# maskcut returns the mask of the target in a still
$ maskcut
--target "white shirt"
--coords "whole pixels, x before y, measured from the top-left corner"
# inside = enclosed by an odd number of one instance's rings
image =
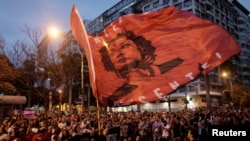
[[[165,125],[162,125],[162,137],[169,137],[169,133],[170,125],[168,123],[167,125],[163,126]]]

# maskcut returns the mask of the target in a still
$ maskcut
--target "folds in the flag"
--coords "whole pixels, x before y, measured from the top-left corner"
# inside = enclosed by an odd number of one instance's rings
[[[233,56],[240,52],[240,48],[234,38],[228,32],[218,25],[207,20],[202,20],[190,12],[179,10],[174,7],[169,7],[158,11],[154,11],[140,14],[133,14],[125,15],[119,18],[106,27],[102,32],[95,36],[87,36],[83,23],[75,7],[74,6],[71,15],[71,26],[73,34],[82,47],[87,51],[87,57],[91,72],[91,85],[94,89],[93,92],[96,97],[102,104],[112,106],[118,106],[145,103],[155,101],[172,92],[181,86],[197,78],[198,76],[206,74]]]

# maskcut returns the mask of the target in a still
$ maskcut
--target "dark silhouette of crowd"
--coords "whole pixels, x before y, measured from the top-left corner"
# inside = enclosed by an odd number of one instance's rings
[[[37,113],[35,118],[29,119],[24,118],[21,112],[11,117],[6,117],[0,127],[0,141],[208,141],[208,131],[210,126],[218,125],[227,126],[236,126],[243,125],[249,126],[250,120],[250,111],[246,108],[234,108],[216,108],[209,110],[205,108],[190,109],[172,112],[149,112],[145,111],[141,112],[101,112],[98,114],[95,112],[87,112],[81,115],[76,114],[54,113],[47,115],[41,113]]]

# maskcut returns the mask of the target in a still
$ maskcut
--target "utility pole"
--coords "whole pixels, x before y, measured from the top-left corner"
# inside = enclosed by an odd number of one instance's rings
[[[28,85],[29,90],[28,97],[28,108],[30,108],[31,100],[31,87],[29,83]]]
[[[187,99],[187,88],[188,84],[186,84],[185,87],[185,101],[184,99],[185,107],[185,111],[189,110],[188,109],[188,103],[189,101]]]
[[[49,95],[49,112],[52,113],[52,92],[50,90]]]
[[[171,104],[170,93],[168,96],[168,101],[169,113],[171,113]]]

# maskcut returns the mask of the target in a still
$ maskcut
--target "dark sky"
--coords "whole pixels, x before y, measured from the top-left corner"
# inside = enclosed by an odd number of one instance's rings
[[[120,0],[1,0],[0,7],[0,35],[6,40],[7,46],[11,46],[18,40],[24,40],[28,37],[22,31],[25,25],[36,28],[43,29],[45,30],[51,26],[55,26],[63,32],[66,32],[70,30],[70,26],[69,21],[71,9],[74,3],[83,19],[84,20],[92,20],[98,16],[118,2]],[[239,0],[239,2],[249,10],[250,10],[250,0]]]
[[[75,4],[80,14],[84,20],[92,20],[117,3],[120,0],[1,0],[0,7],[0,35],[6,40],[7,46],[11,46],[18,40],[27,40],[27,36],[22,31],[26,25],[33,28],[38,28],[47,31],[45,30],[52,26],[55,26],[64,33],[70,30],[70,14],[73,4]]]

